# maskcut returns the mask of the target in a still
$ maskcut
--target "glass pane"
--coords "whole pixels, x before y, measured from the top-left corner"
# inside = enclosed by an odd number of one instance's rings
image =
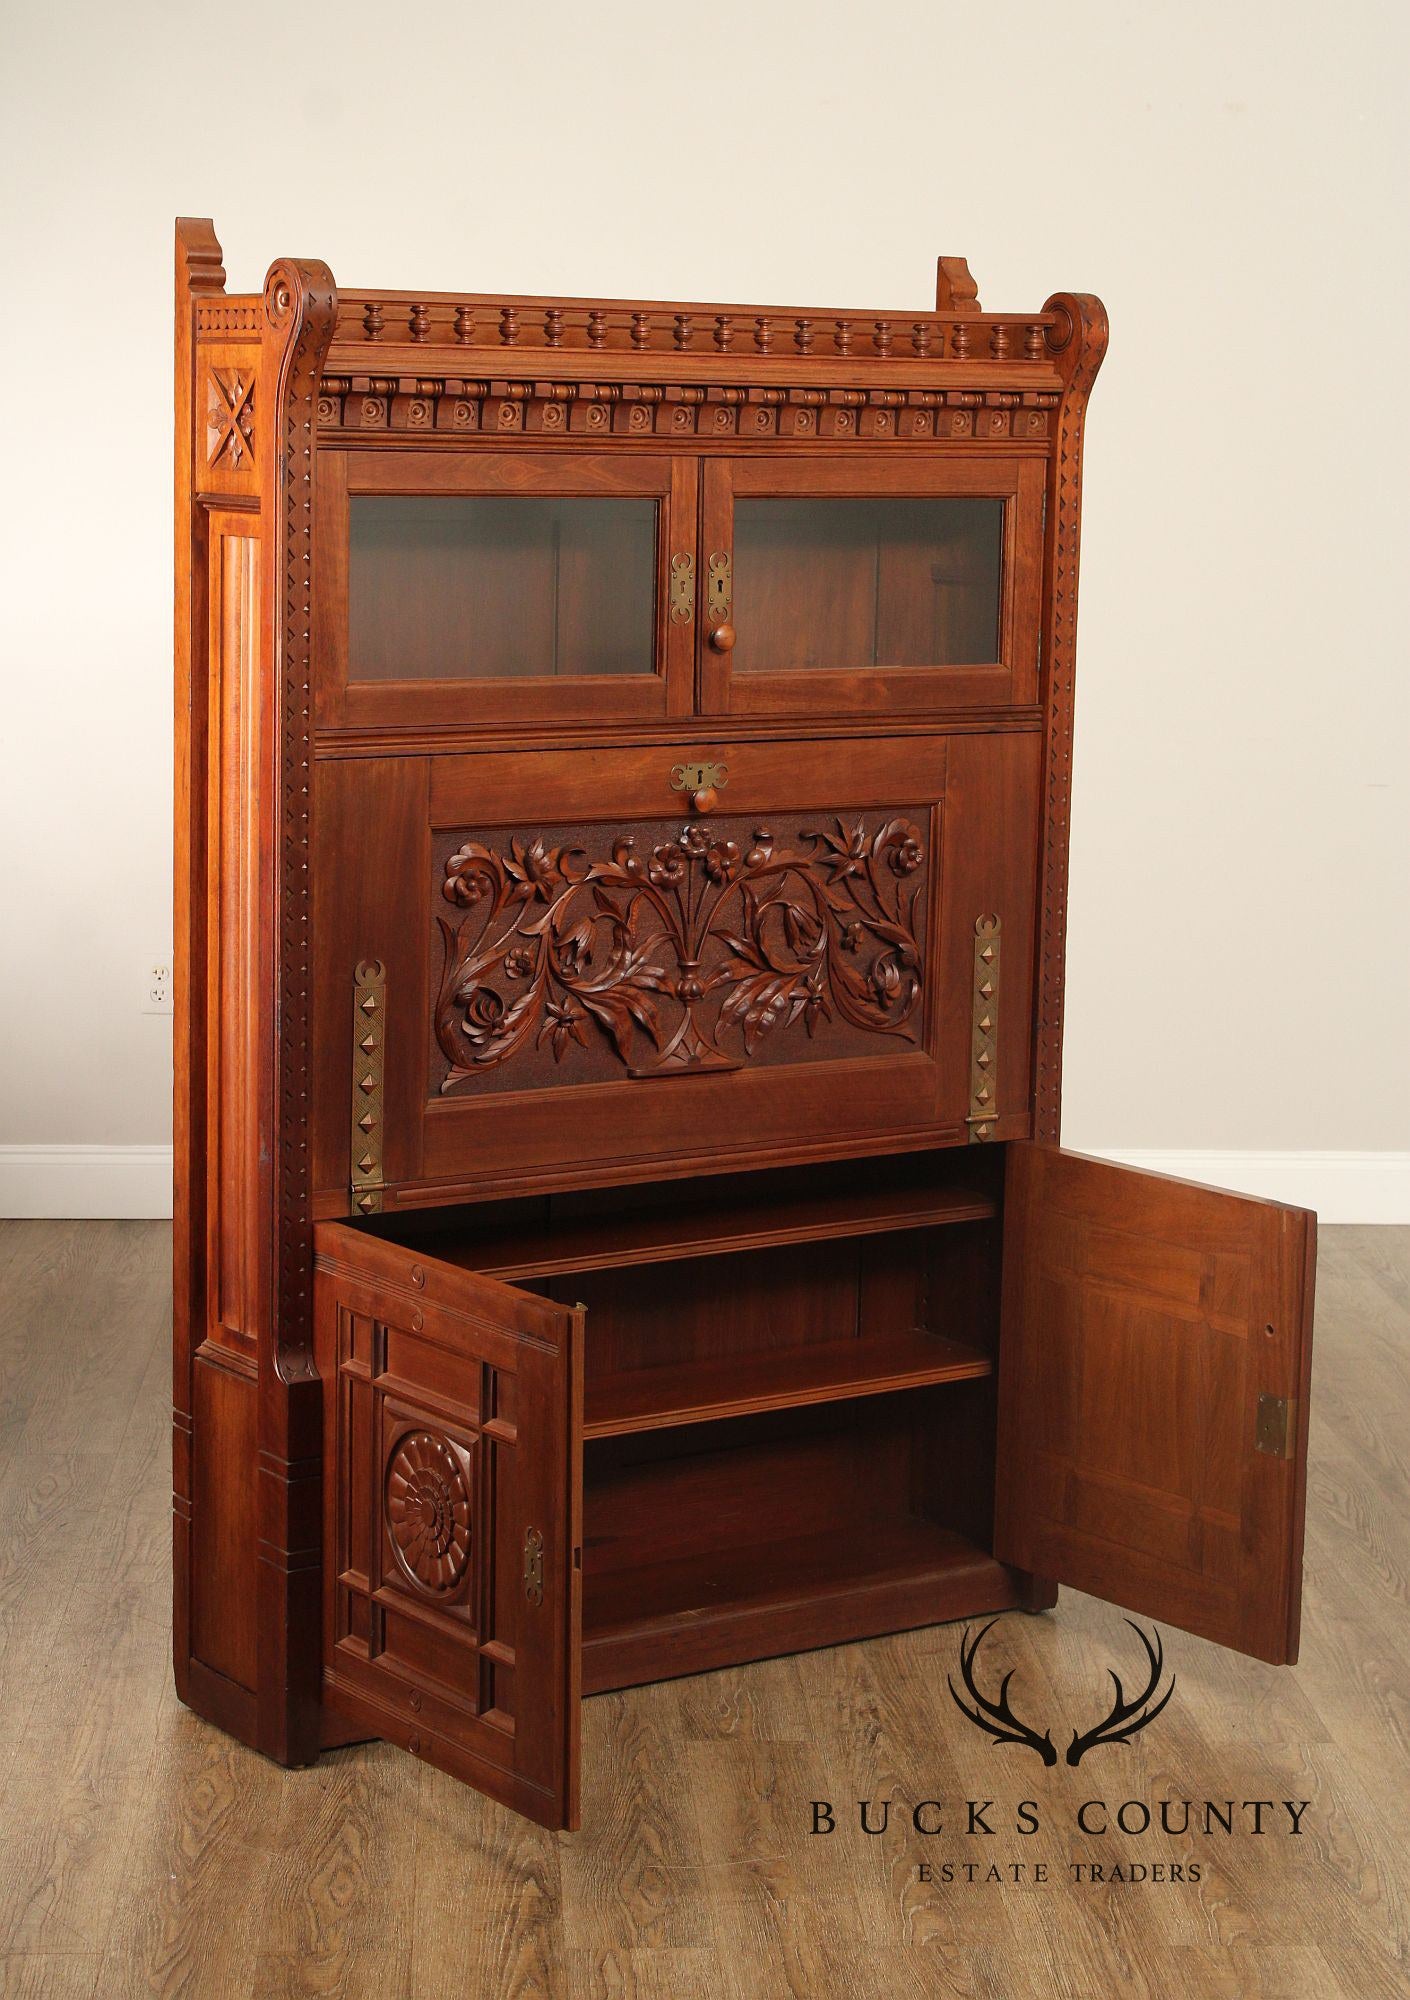
[[[1004,501],[990,498],[811,498],[801,499],[741,499],[734,507],[733,581],[737,671],[758,671],[987,664],[998,660]]]
[[[353,496],[350,501],[349,610],[349,678],[352,682],[650,674],[655,668],[657,502],[653,499],[514,496]]]

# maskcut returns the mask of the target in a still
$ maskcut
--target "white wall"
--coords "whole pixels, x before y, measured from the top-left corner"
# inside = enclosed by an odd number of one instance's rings
[[[136,3],[34,6],[10,27],[0,118],[4,163],[3,709],[2,1035],[0,1206],[159,1202],[162,1155],[81,1149],[160,1147],[168,1137],[170,1024],[138,1012],[147,957],[169,941],[171,221],[177,211],[215,217],[232,289],[255,287],[275,254],[321,255],[348,286],[604,293],[927,307],[937,251],[967,253],[987,306],[1027,309],[1061,286],[1101,292],[1114,329],[1089,424],[1071,911],[1066,1138],[1086,1146],[1242,1154],[1245,1180],[1265,1154],[1335,1155],[1372,1208],[1410,1165],[1410,897],[1407,893],[1407,334],[1405,10],[1395,3],[1182,5],[845,6],[546,4],[517,9]]]

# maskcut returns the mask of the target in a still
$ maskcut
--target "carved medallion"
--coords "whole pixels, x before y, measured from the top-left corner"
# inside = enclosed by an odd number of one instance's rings
[[[455,1589],[466,1573],[470,1555],[471,1502],[460,1460],[447,1438],[427,1430],[416,1430],[401,1438],[388,1464],[385,1481],[385,1517],[392,1544],[407,1576],[426,1591],[439,1596]]]
[[[917,817],[902,813],[873,819],[793,819],[778,833],[747,821],[665,822],[614,838],[598,828],[466,840],[444,859],[439,895],[459,914],[438,920],[444,963],[433,1028],[445,1065],[441,1091],[512,1063],[518,1084],[727,1068],[791,1056],[866,1053],[882,1037],[919,1037],[928,856]]]

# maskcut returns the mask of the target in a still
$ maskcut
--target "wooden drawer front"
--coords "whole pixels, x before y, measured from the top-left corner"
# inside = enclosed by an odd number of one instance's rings
[[[323,767],[318,840],[336,872],[363,850],[346,890],[321,901],[319,1179],[327,1214],[348,1182],[352,968],[374,958],[386,967],[384,1205],[453,1194],[613,1179],[966,1140],[971,1112],[976,919],[1001,918],[1002,1015],[991,1079],[994,1137],[1027,1134],[1038,743],[1034,732],[843,741],[686,745],[339,763]],[[681,787],[701,761],[725,766],[712,803]]]

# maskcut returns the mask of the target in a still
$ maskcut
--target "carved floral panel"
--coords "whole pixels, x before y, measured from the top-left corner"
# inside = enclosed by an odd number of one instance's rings
[[[435,948],[440,975],[434,1010],[433,1087],[445,1093],[529,1087],[883,1053],[921,1042],[927,908],[933,869],[926,808],[893,811],[652,822],[622,830],[599,826],[501,830],[443,837],[437,858]]]

